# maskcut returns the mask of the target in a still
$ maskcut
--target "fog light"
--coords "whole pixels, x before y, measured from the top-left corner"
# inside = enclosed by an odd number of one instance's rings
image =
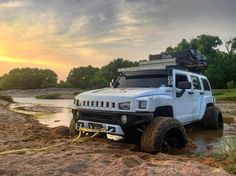
[[[121,118],[121,122],[124,124],[128,123],[127,122],[127,116],[126,115],[122,115]]]

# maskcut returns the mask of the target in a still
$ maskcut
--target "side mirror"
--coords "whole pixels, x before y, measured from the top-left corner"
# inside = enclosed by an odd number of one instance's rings
[[[180,89],[191,89],[191,82],[183,81],[180,82],[179,81],[176,87]]]

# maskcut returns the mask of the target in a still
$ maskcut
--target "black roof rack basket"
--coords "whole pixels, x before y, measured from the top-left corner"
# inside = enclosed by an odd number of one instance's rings
[[[175,58],[176,64],[171,66],[166,66],[176,68],[187,70],[195,72],[201,72],[206,69],[207,65],[207,58],[198,51],[199,50],[193,49],[190,49],[182,51],[169,53],[165,53],[154,55],[149,55],[149,60],[152,61],[162,60]]]

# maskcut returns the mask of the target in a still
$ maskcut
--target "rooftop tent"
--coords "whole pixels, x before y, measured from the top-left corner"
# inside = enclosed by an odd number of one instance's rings
[[[207,60],[205,56],[201,55],[202,54],[198,51],[194,49],[188,49],[190,50],[186,50],[178,52],[169,53],[165,53],[154,55],[149,55],[149,60],[147,61],[140,61],[140,66],[136,67],[124,68],[117,70],[120,72],[128,71],[147,70],[158,69],[175,68],[192,71],[195,72],[202,72],[207,66]]]
[[[162,60],[163,61],[167,59],[175,59],[176,63],[177,64],[171,66],[181,67],[191,70],[201,71],[207,68],[207,60],[205,56],[201,54],[198,50],[194,49],[188,49],[190,50],[179,51],[181,52],[166,53],[154,55],[149,55],[149,60],[152,61],[157,61],[157,62]]]

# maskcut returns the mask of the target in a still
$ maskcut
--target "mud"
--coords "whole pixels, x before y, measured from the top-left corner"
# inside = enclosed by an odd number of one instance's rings
[[[49,128],[27,115],[20,114],[15,112],[9,111],[7,107],[0,106],[0,152],[5,150],[25,148],[35,148],[53,145],[59,143],[64,143],[66,144],[49,150],[38,152],[23,152],[18,154],[4,155],[0,155],[0,175],[231,175],[226,170],[226,164],[222,161],[217,160],[209,157],[197,157],[193,155],[172,155],[159,153],[155,155],[140,152],[137,145],[128,143],[123,140],[119,141],[114,141],[102,138],[92,138],[81,143],[77,144],[71,143],[72,138],[69,134],[67,127],[63,127]],[[191,140],[185,150],[191,149],[193,146]]]

